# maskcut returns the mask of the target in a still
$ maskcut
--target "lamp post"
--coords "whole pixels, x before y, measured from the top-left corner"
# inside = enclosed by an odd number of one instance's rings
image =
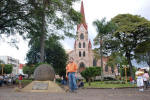
[[[125,81],[126,79],[125,83],[127,83],[127,71],[128,65],[123,65],[125,70]]]

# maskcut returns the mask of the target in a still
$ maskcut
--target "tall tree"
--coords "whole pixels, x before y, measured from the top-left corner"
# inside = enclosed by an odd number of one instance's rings
[[[71,36],[70,31],[69,33],[68,29],[72,29],[74,27],[71,25],[76,24],[73,22],[79,22],[80,20],[81,15],[72,8],[73,3],[77,1],[78,0],[30,0],[30,2],[33,8],[32,12],[34,12],[33,15],[32,20],[34,27],[34,28],[30,35],[27,37],[32,38],[30,43],[32,43],[34,39],[36,39],[40,40],[40,61],[43,62],[44,62],[44,58],[45,52],[44,54],[45,42],[46,38],[47,40],[49,35],[54,33],[58,33],[59,36],[65,36],[63,35]]]
[[[124,54],[127,59],[128,63],[130,66],[130,76],[131,74],[133,78],[134,76],[132,69],[132,65],[131,60],[135,58],[135,54],[134,52],[135,50],[140,44],[145,42],[149,40],[146,38],[150,36],[150,22],[144,18],[136,15],[126,14],[120,14],[118,15],[113,18],[112,17],[112,22],[116,23],[117,27],[118,26],[117,30],[111,35],[115,37],[112,39],[111,40],[112,43],[111,44],[109,40],[108,43],[109,44],[107,48],[112,49],[114,48],[116,51],[120,50],[118,51],[124,52]],[[115,42],[116,47],[114,47],[114,40]]]
[[[103,20],[97,20],[93,22],[93,25],[96,26],[96,30],[98,34],[97,35],[94,42],[95,42],[95,45],[99,45],[100,47],[100,55],[101,63],[102,71],[101,69],[102,73],[101,71],[102,81],[103,79],[103,42],[106,40],[103,40],[104,36],[108,34],[108,33],[112,33],[115,28],[115,25],[114,24],[110,22],[106,22],[106,18],[101,19]]]

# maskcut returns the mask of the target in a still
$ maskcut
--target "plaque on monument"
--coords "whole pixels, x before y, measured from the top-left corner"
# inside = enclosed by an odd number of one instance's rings
[[[35,82],[32,87],[32,90],[48,90],[48,82],[43,82],[45,83],[41,82]]]

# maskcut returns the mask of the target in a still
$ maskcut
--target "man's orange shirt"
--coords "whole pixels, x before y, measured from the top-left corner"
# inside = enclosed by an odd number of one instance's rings
[[[78,68],[76,64],[73,62],[71,63],[69,63],[66,67],[67,74],[69,72],[77,72],[77,68]]]

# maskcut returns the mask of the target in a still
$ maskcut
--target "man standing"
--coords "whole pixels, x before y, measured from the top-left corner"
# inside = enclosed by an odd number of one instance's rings
[[[72,61],[75,60],[71,57],[67,66],[66,67],[66,76],[68,76],[69,82],[69,87],[71,91],[72,92],[76,92],[77,87],[75,74],[76,74],[78,68],[77,65]]]

